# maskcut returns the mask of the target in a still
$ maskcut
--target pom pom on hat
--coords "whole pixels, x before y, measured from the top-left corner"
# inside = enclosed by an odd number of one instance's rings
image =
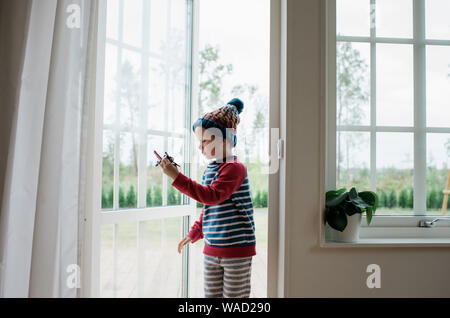
[[[234,105],[236,108],[239,114],[241,113],[244,107],[244,103],[238,98],[234,98],[227,103],[227,104]]]

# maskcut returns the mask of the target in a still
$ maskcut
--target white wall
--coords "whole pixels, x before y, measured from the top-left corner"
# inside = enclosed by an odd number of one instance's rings
[[[324,134],[322,123],[324,116],[324,50],[325,15],[324,0],[286,0],[287,16],[286,81],[286,174],[285,231],[280,231],[281,239],[286,241],[284,283],[285,297],[450,297],[450,247],[391,247],[323,248],[319,247],[321,213],[319,204],[324,196],[320,188],[320,178],[324,178],[324,153],[320,141]],[[381,289],[369,289],[366,285],[366,266],[372,262],[381,266]]]

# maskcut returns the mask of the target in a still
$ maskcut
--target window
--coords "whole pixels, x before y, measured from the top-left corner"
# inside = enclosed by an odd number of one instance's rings
[[[184,249],[182,257],[175,251],[179,240],[186,234],[195,212],[194,202],[171,186],[172,181],[156,165],[155,150],[162,154],[167,151],[181,167],[181,171],[188,177],[191,173],[190,159],[191,85],[191,56],[193,5],[191,0],[110,0],[101,2],[99,37],[99,72],[102,76],[103,85],[97,88],[103,105],[103,128],[102,181],[101,211],[94,211],[100,215],[99,229],[100,255],[97,263],[100,270],[99,297],[186,297],[188,293],[188,248]]]
[[[335,18],[335,23],[330,23],[328,30],[328,65],[327,152],[327,189],[355,186],[359,190],[372,190],[378,193],[380,201],[374,220],[387,216],[413,216],[442,215],[443,195],[450,163],[450,27],[448,20],[450,2],[445,0],[334,0],[329,2],[328,19]],[[406,218],[397,218],[402,225]],[[450,212],[450,203],[447,208]]]

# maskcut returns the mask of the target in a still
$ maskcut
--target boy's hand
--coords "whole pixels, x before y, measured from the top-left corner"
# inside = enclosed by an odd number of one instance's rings
[[[168,158],[163,158],[160,163],[160,167],[162,168],[164,173],[168,176],[174,180],[178,176],[179,172],[176,166],[171,163]]]
[[[193,240],[190,237],[186,236],[183,240],[179,242],[178,247],[178,253],[181,253],[182,248],[187,244],[191,242]]]

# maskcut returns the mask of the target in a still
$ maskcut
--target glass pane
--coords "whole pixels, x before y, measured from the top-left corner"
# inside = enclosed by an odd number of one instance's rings
[[[111,39],[118,40],[119,10],[119,0],[109,0],[106,2],[107,6],[107,21],[106,26],[107,38]]]
[[[152,0],[150,3],[150,16],[149,20],[150,24],[150,37],[149,41],[150,45],[150,51],[155,54],[162,55],[161,49],[164,41],[167,39],[168,21],[168,6],[171,1],[163,0]]]
[[[126,223],[102,225],[101,238],[101,257],[100,261],[101,275],[101,297],[116,297],[120,298],[137,297],[137,262],[138,258],[137,241],[137,222],[126,222]]]
[[[168,124],[167,122],[168,120],[166,106],[167,94],[166,77],[163,68],[163,64],[161,60],[150,58],[149,63],[149,77],[148,100],[148,128],[154,130],[165,130]]]
[[[426,16],[426,37],[429,39],[441,39],[450,40],[450,21],[449,17],[450,13],[450,1],[446,0],[425,0]]]
[[[114,135],[112,131],[108,130],[103,130],[103,149],[102,172],[102,209],[112,209],[113,207],[114,178]]]
[[[170,1],[170,13],[171,33],[175,30],[183,32],[185,32],[186,28],[187,20],[187,10],[186,1],[184,0],[174,0]],[[180,40],[185,43],[186,37],[184,36]]]
[[[137,136],[135,133],[121,132],[120,137],[120,159],[119,178],[120,182],[119,191],[119,208],[136,208],[137,204],[137,151],[138,153]]]
[[[183,170],[184,164],[184,143],[182,138],[168,138],[168,154],[173,157],[175,162],[182,167],[178,167],[179,170],[185,173],[184,168]],[[181,193],[175,188],[170,184],[174,181],[170,178],[168,178],[168,190],[167,205],[178,205],[182,204],[182,197]]]
[[[177,252],[178,243],[182,238],[182,217],[175,217],[173,218],[159,219],[142,222],[142,227],[143,231],[142,236],[143,240],[142,244],[143,272],[141,276],[143,287],[143,297],[181,297],[182,277],[182,255]]]
[[[427,64],[426,68],[427,74],[426,80],[427,89],[426,93],[427,97],[427,126],[440,127],[450,127],[450,47],[444,46],[427,46],[426,53]]]
[[[411,45],[383,44],[377,44],[376,78],[377,92],[376,96],[377,104],[377,125],[413,126],[414,105],[413,82],[413,49]]]
[[[366,132],[338,132],[337,137],[337,179],[337,189],[344,187],[348,190],[352,187],[356,187],[357,191],[370,190],[370,133]]]
[[[116,109],[117,99],[117,48],[109,44],[106,44],[105,49],[105,67],[104,90],[104,105],[103,116],[104,124],[113,124],[115,120]]]
[[[127,0],[123,2],[123,30],[122,34],[123,42],[132,45],[136,47],[142,47],[142,0]]]
[[[184,81],[186,76],[179,76],[181,75],[185,75],[184,68],[183,66],[183,70],[179,75],[173,74],[182,82],[177,82],[170,85],[170,93],[168,103],[166,110],[168,116],[171,120],[168,121],[168,130],[172,132],[179,133],[183,133],[185,130],[185,121],[184,123],[185,115],[186,102],[185,87]]]
[[[101,225],[101,238],[100,261],[100,297],[110,298],[115,297],[114,292],[114,256],[113,249],[114,243],[113,239],[114,235],[114,224]]]
[[[354,36],[370,36],[370,0],[337,0],[336,9],[337,35]]]
[[[379,196],[379,207],[376,212],[377,215],[382,214],[413,214],[413,207],[412,194],[414,173],[413,170],[413,133],[377,133],[377,154],[376,159],[377,163],[376,184],[377,192]]]
[[[377,37],[390,37],[413,38],[413,13],[412,0],[376,0],[376,33]]]
[[[164,138],[161,136],[148,136],[147,155],[148,164],[147,165],[147,195],[146,204],[148,207],[153,206],[162,206],[163,201],[162,198],[162,188],[163,182],[162,176],[163,174],[161,169],[159,166],[155,167],[157,159],[153,152],[155,149],[162,157],[164,148]]]
[[[139,54],[132,51],[123,49],[122,52],[121,79],[120,86],[121,86],[120,93],[120,120],[122,128],[132,129],[138,127],[140,119],[139,116],[141,90],[141,59]]]
[[[450,134],[429,133],[427,136],[427,213],[432,214],[441,214],[442,212],[444,195],[443,191],[446,187],[448,174],[450,170]],[[447,209],[447,213],[450,213],[450,200],[448,200]]]
[[[370,105],[369,100],[370,96],[370,44],[363,43],[337,42],[337,125],[369,125],[370,121]]]

